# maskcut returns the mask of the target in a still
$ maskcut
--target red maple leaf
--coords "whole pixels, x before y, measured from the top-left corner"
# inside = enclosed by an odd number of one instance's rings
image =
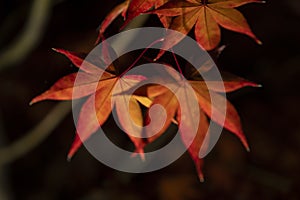
[[[151,143],[163,134],[172,122],[179,126],[180,133],[182,140],[195,164],[200,180],[203,181],[203,176],[202,169],[203,161],[199,157],[200,149],[206,149],[203,142],[205,137],[209,137],[208,118],[227,129],[239,138],[247,150],[250,150],[245,136],[243,132],[239,116],[233,105],[224,96],[217,93],[224,92],[232,92],[246,86],[252,86],[257,87],[259,85],[228,73],[222,73],[223,81],[204,81],[196,69],[187,66],[185,70],[185,76],[189,81],[183,81],[183,75],[177,73],[171,66],[166,65],[167,76],[161,77],[160,74],[151,78],[155,80],[163,78],[167,84],[173,84],[176,88],[175,93],[171,92],[165,85],[147,84],[134,92],[132,96],[128,92],[138,84],[143,85],[144,77],[137,75],[119,75],[112,64],[107,69],[110,71],[106,71],[96,65],[96,63],[102,66],[103,61],[89,59],[94,62],[84,61],[85,55],[58,49],[54,49],[58,52],[63,54],[69,58],[74,65],[81,69],[79,72],[70,74],[60,79],[48,90],[32,100],[31,104],[47,99],[58,100],[71,100],[84,97],[89,96],[83,105],[80,112],[76,129],[78,133],[68,155],[69,160],[82,144],[104,124],[114,107],[116,109],[118,118],[122,127],[136,147],[135,153],[137,153],[144,159],[144,146]],[[150,121],[149,114],[144,119],[139,102],[147,107],[150,111],[154,105],[159,104],[164,107],[166,115],[166,119],[161,129],[157,132],[150,127],[143,132],[142,127]],[[159,121],[162,121],[161,117],[164,115],[160,109],[156,112],[152,113],[151,117]],[[210,70],[213,62],[204,62],[200,69],[206,72]],[[197,106],[200,110],[200,121],[194,120],[197,115],[194,109]],[[197,127],[197,132],[195,136],[191,135],[193,131],[193,127]],[[142,139],[142,134],[146,134],[147,139]],[[179,102],[177,96],[181,96],[183,100]],[[192,99],[196,99],[198,103],[194,105]],[[214,98],[215,104],[212,103],[211,97]],[[225,102],[226,109],[222,108]],[[98,74],[103,74],[99,79]],[[96,111],[96,119],[93,112]],[[131,124],[135,123],[139,128]],[[195,91],[192,95],[190,90]],[[125,113],[129,112],[129,117]],[[131,98],[123,98],[126,96]]]
[[[171,23],[167,28],[181,32],[185,35],[189,33],[194,26],[195,28],[195,38],[200,45],[206,50],[211,50],[217,47],[220,41],[221,32],[219,26],[234,31],[245,34],[254,39],[257,43],[261,44],[260,40],[258,40],[251,30],[244,16],[237,10],[235,8],[242,5],[253,2],[263,2],[259,0],[200,0],[191,0],[187,1],[183,0],[174,0],[168,2],[155,10],[150,11],[148,12],[166,16],[175,16]],[[167,49],[170,48],[182,40],[184,37],[175,37],[171,34],[166,36],[163,46]],[[161,53],[158,57],[163,53]]]
[[[148,11],[152,8],[158,8],[170,0],[134,0],[128,1],[130,0],[125,0],[124,2],[118,5],[111,10],[107,15],[100,25],[98,37],[96,43],[98,43],[102,37],[103,39],[104,37],[104,33],[109,25],[120,15],[122,15],[125,20],[125,21],[121,29],[122,29],[131,21],[136,17]],[[163,15],[158,15],[159,18],[164,27],[168,27],[171,21],[171,18]]]
[[[210,134],[208,128],[208,118],[235,134],[241,141],[248,152],[249,146],[243,132],[239,116],[233,105],[222,95],[217,94],[221,92],[232,92],[247,86],[259,87],[260,85],[251,82],[244,79],[228,73],[222,73],[223,82],[217,81],[205,81],[200,77],[198,72],[191,70],[191,73],[185,75],[189,78],[188,82],[182,81],[182,77],[171,67],[166,65],[169,76],[164,76],[164,81],[168,84],[172,84],[177,86],[175,94],[163,85],[146,85],[135,92],[136,95],[144,95],[153,100],[151,105],[149,107],[149,111],[154,106],[158,104],[164,107],[165,110],[158,111],[151,114],[151,118],[155,119],[159,121],[163,120],[163,116],[166,112],[166,117],[165,122],[162,128],[159,132],[152,136],[153,128],[146,129],[146,135],[149,136],[146,142],[151,143],[161,136],[167,129],[171,123],[174,123],[180,127],[181,132],[180,132],[183,143],[187,146],[189,153],[195,164],[200,181],[203,181],[203,176],[202,169],[203,161],[199,157],[199,152],[201,148],[205,150],[208,147],[202,147],[204,138]],[[199,124],[195,124],[196,122],[192,119],[197,115],[193,115],[195,105],[192,105],[191,99],[197,99],[200,110],[200,119]],[[191,133],[193,132],[191,127],[197,127],[197,133],[192,143],[190,142],[192,137]],[[195,92],[196,96],[191,95],[188,89],[190,85]],[[145,119],[146,124],[150,121],[150,117],[148,114]],[[190,112],[184,114],[180,111],[184,108]],[[183,99],[180,103],[177,98],[179,94]],[[226,111],[221,107],[224,102],[226,105]],[[211,101],[211,93],[215,101],[213,105]],[[215,115],[212,115],[212,110],[214,110]],[[154,80],[161,77],[153,77]],[[207,84],[211,87],[209,91]],[[224,84],[224,88],[220,86]],[[186,119],[183,121],[180,119]]]
[[[144,13],[152,8],[157,8],[163,5],[170,0],[131,0],[131,1],[128,8],[126,20],[123,25],[123,27],[127,25],[130,21],[139,15],[143,13]],[[170,22],[170,18],[163,15],[159,15],[157,16],[161,19],[160,20],[164,26],[169,26]]]
[[[100,39],[104,37],[104,33],[109,25],[121,14],[125,20],[126,16],[126,14],[128,7],[130,1],[129,0],[125,0],[124,2],[120,4],[115,7],[107,14],[105,18],[102,22],[99,29],[98,37],[96,42],[97,44],[100,40]]]
[[[127,90],[142,80],[144,78],[140,76],[124,76],[111,73],[102,69],[87,61],[83,65],[84,55],[59,49],[55,49],[56,51],[65,55],[71,60],[74,65],[80,68],[80,71],[66,76],[57,81],[50,89],[33,99],[30,104],[49,99],[56,100],[70,100],[91,95],[84,104],[81,109],[77,125],[77,132],[80,133],[80,137],[76,133],[76,137],[68,156],[69,160],[81,145],[85,141],[105,123],[113,108],[111,104],[113,93],[122,93],[122,90]],[[142,113],[138,101],[146,106],[149,101],[147,98],[139,97],[129,99],[131,109],[129,110],[131,118],[134,122],[136,124],[142,127],[143,123]],[[121,125],[125,125],[123,128],[128,132],[134,132],[127,119],[123,118],[123,114],[127,109],[128,102],[124,102],[124,94],[114,95],[114,100],[119,102],[115,106]],[[143,159],[143,149],[145,144],[142,138],[140,137],[141,133],[137,133],[137,138],[128,133],[128,135],[136,147],[136,152],[140,154]],[[93,106],[96,112],[97,119],[94,118],[93,112]],[[119,84],[119,88],[113,90],[117,83]],[[109,69],[114,71],[114,67],[112,64]],[[102,78],[98,78],[98,74],[102,74]]]

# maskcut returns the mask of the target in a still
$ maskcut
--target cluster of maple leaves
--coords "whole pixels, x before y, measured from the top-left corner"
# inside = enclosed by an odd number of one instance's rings
[[[199,158],[198,154],[206,134],[214,134],[209,132],[209,119],[223,126],[234,134],[240,139],[247,150],[249,149],[246,139],[243,133],[239,116],[232,104],[223,96],[218,93],[223,92],[214,81],[209,82],[212,87],[209,91],[205,82],[196,72],[190,73],[180,73],[187,79],[189,84],[195,92],[199,107],[201,120],[198,125],[191,122],[180,123],[186,113],[180,112],[182,106],[178,101],[175,94],[165,87],[161,85],[150,84],[143,87],[131,96],[129,102],[124,102],[124,92],[144,81],[142,76],[126,76],[118,70],[120,66],[109,65],[109,70],[104,70],[92,63],[83,65],[86,54],[72,52],[60,49],[53,49],[66,56],[79,70],[60,79],[48,90],[32,100],[31,104],[47,99],[58,100],[70,100],[88,96],[80,111],[76,130],[81,133],[81,138],[77,134],[68,155],[70,159],[82,144],[86,140],[103,125],[111,113],[112,109],[116,109],[119,120],[126,133],[136,132],[130,124],[131,120],[137,125],[141,127],[149,122],[149,115],[143,116],[141,105],[150,110],[153,105],[160,104],[165,108],[166,116],[166,122],[158,133],[145,139],[131,134],[127,134],[135,146],[136,151],[143,159],[144,147],[162,135],[173,122],[178,125],[185,124],[180,133],[183,143],[190,137],[189,126],[197,126],[198,130],[193,142],[186,147],[195,164],[200,180],[203,180],[202,165],[203,161]],[[261,43],[252,32],[242,14],[234,8],[252,2],[263,2],[258,0],[131,0],[127,0],[112,9],[100,26],[98,42],[104,38],[105,30],[120,14],[125,20],[123,27],[140,14],[156,14],[165,28],[176,30],[186,35],[194,28],[194,35],[196,40],[203,49],[208,50],[216,49],[220,42],[220,26],[227,29],[248,35],[258,43]],[[254,83],[228,73],[221,73],[226,92],[231,92],[246,86],[259,86]],[[168,73],[178,88],[177,93],[183,92],[186,88],[180,76],[171,67],[166,65]],[[162,44],[168,50],[180,42],[183,38],[166,35]],[[218,105],[213,105],[210,98],[211,92],[218,102],[226,101],[226,109],[225,113]],[[113,91],[117,83],[122,85],[122,91]],[[128,110],[127,105],[129,105],[130,118],[123,116]],[[161,117],[161,112],[156,112],[152,117],[157,118]],[[155,59],[159,58],[165,53],[161,51]],[[96,111],[97,120],[94,117],[92,106]],[[212,115],[212,108],[216,111],[218,115]],[[187,103],[190,97],[183,95]],[[77,76],[81,79],[75,83]],[[111,100],[116,102],[112,107]],[[103,74],[99,80],[98,74]],[[221,119],[225,118],[224,125]]]

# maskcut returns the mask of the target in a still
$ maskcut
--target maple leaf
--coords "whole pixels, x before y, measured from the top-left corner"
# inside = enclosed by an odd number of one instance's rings
[[[126,21],[124,23],[122,27],[124,27],[133,19],[139,15],[143,13],[144,13],[152,8],[157,8],[163,5],[170,0],[131,0],[131,1],[128,8],[127,13]],[[162,15],[158,15],[159,18],[162,23],[165,27],[169,25],[171,21],[170,17],[169,17]]]
[[[109,25],[120,15],[122,15],[125,20],[126,14],[128,7],[130,1],[129,0],[125,0],[124,2],[120,4],[115,7],[107,14],[105,18],[102,22],[99,29],[98,37],[96,43],[98,43],[99,42],[101,38],[103,38],[104,33]]]
[[[158,104],[164,107],[165,110],[159,110],[151,113],[151,118],[148,114],[145,120],[147,124],[152,118],[161,121],[164,119],[164,112],[166,115],[165,122],[161,129],[154,135],[151,134],[154,132],[153,127],[146,128],[146,134],[148,137],[148,143],[151,143],[159,137],[165,132],[172,122],[176,121],[179,126],[181,136],[183,143],[187,146],[188,151],[194,162],[197,170],[200,181],[203,181],[203,176],[202,169],[203,161],[199,157],[199,153],[204,139],[207,134],[209,134],[207,117],[228,130],[234,134],[239,138],[246,149],[250,150],[245,136],[243,132],[239,116],[236,110],[230,102],[226,99],[227,98],[217,93],[224,92],[232,92],[246,86],[258,87],[259,85],[251,82],[244,79],[228,73],[222,73],[223,82],[217,81],[205,81],[195,73],[188,75],[189,79],[188,82],[184,82],[181,75],[180,75],[171,67],[166,64],[168,76],[164,76],[165,84],[169,85],[172,84],[177,88],[175,94],[163,85],[147,85],[136,91],[136,94],[141,95],[145,95],[153,100],[149,108],[149,111]],[[195,106],[200,107],[200,119],[199,124],[194,120],[196,116]],[[197,133],[192,143],[190,142],[193,136],[192,134],[192,127],[197,127]],[[191,87],[197,96],[194,96],[188,91],[188,87]],[[198,104],[193,106],[193,98],[197,99]],[[179,96],[184,99],[179,102],[177,98]],[[180,111],[184,109],[189,111],[184,113]],[[211,101],[211,95],[214,100],[214,105]],[[220,107],[225,104],[227,109]],[[212,116],[212,110],[216,113]],[[209,91],[207,84],[211,87]],[[205,152],[206,147],[202,147]],[[177,120],[173,120],[175,116]]]
[[[122,29],[132,20],[139,15],[143,13],[144,13],[152,8],[157,8],[161,6],[167,2],[169,0],[134,0],[128,1],[130,0],[125,0],[124,2],[118,5],[111,10],[102,22],[99,28],[98,39],[97,37],[96,43],[99,43],[100,39],[104,37],[104,33],[110,24],[120,15],[122,15],[125,21],[121,28]],[[171,19],[172,18],[162,15],[158,15],[159,18],[161,22],[165,27],[170,25]]]
[[[200,45],[206,50],[211,50],[217,47],[220,41],[220,26],[229,30],[245,34],[254,39],[257,43],[262,44],[253,33],[243,15],[237,10],[234,8],[248,3],[257,2],[263,2],[258,0],[203,0],[199,1],[193,0],[188,1],[180,0],[175,0],[168,2],[155,10],[148,12],[151,13],[167,16],[175,16],[171,24],[167,28],[175,30],[187,35],[194,26],[195,28],[195,38]],[[182,40],[184,36],[179,36],[175,37],[171,34],[167,34],[163,45],[167,50]],[[162,56],[162,51],[161,53],[158,57]]]
[[[201,147],[205,151],[207,147],[204,146],[203,142],[205,138],[205,137],[209,137],[209,123],[207,117],[204,112],[200,109],[200,118],[197,132],[192,143],[188,146],[190,139],[189,137],[194,137],[190,135],[190,133],[189,126],[183,127],[181,132],[180,132],[182,140],[184,144],[188,149],[188,151],[191,157],[194,162],[198,175],[200,182],[204,182],[204,175],[202,170],[203,166],[203,159],[199,158],[199,153],[201,149]],[[178,113],[177,117],[180,122],[180,117],[180,113]]]
[[[96,59],[90,59],[94,62],[87,61],[83,62],[85,55],[58,49],[54,49],[58,52],[63,54],[69,58],[75,66],[79,67],[81,71],[66,76],[57,81],[50,89],[33,99],[30,104],[32,104],[46,99],[59,100],[70,100],[91,95],[82,106],[78,119],[77,128],[77,133],[75,139],[69,152],[68,157],[70,159],[81,145],[85,141],[104,124],[111,112],[114,106],[115,106],[120,123],[127,133],[132,132],[136,135],[128,134],[129,137],[136,147],[136,152],[140,154],[143,160],[143,149],[145,144],[143,140],[140,136],[139,130],[134,130],[128,121],[128,119],[124,117],[125,108],[127,112],[127,107],[128,103],[130,107],[129,111],[130,117],[136,125],[142,127],[143,123],[142,113],[138,103],[138,101],[145,105],[149,104],[148,99],[134,96],[127,101],[124,101],[125,94],[120,94],[123,90],[127,90],[145,78],[141,76],[129,75],[124,76],[111,73],[100,68],[93,63],[102,64]],[[93,110],[95,109],[97,118],[94,117]],[[114,67],[112,64],[109,68],[114,71]],[[99,73],[103,76],[98,77]],[[114,99],[113,106],[111,102]],[[118,84],[117,88],[114,87]],[[80,138],[78,135],[80,132]]]

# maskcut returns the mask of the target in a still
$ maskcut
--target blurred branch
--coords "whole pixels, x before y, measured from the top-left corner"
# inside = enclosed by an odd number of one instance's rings
[[[0,42],[1,50],[3,50],[2,47],[9,41],[7,41],[10,35],[11,36],[13,34],[17,26],[19,27],[19,22],[22,20],[20,19],[26,12],[26,7],[24,6],[19,6],[14,9],[14,10],[10,12],[9,16],[6,17],[2,23],[0,27]]]
[[[0,71],[8,67],[15,65],[21,61],[35,48],[44,32],[45,24],[48,18],[53,4],[51,0],[34,0],[27,22],[24,29],[20,34],[18,38],[17,38],[10,44],[6,47],[4,47],[0,53]]]
[[[35,127],[27,133],[25,133],[25,136],[17,141],[6,147],[0,149],[0,165],[8,164],[12,162],[25,154],[41,143],[55,128],[66,116],[71,110],[70,103],[60,102],[54,109]],[[140,16],[136,18],[133,22],[129,24],[127,28],[132,28],[142,26],[148,18],[147,14],[146,16]],[[0,71],[4,68],[2,64],[1,57],[0,58]],[[49,4],[49,0],[35,0],[43,2]],[[129,44],[125,43],[121,44],[125,46]],[[131,38],[127,41],[130,41],[135,38]],[[36,4],[36,10],[38,7]]]
[[[57,105],[53,109],[39,124],[27,133],[25,133],[25,136],[8,146],[0,149],[0,165],[8,164],[12,162],[22,156],[41,143],[55,128],[67,115],[71,111],[71,107],[70,102],[62,102]]]
[[[0,166],[0,199],[12,199],[11,196],[12,196],[8,174],[9,172],[7,167]],[[1,112],[0,114],[0,133],[5,133],[3,121],[3,117]],[[5,134],[0,134],[0,145],[1,145],[6,141]]]

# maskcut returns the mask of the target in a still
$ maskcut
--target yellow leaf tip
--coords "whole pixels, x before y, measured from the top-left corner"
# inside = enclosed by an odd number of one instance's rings
[[[249,147],[246,147],[246,151],[249,152],[251,151]]]
[[[243,145],[247,152],[250,152],[250,148],[248,143],[246,142],[248,141],[242,141]]]
[[[58,53],[64,54],[65,50],[58,48],[52,48],[52,50]]]
[[[204,184],[205,180],[203,176],[201,176],[200,175],[199,180],[202,184],[203,182]]]
[[[39,101],[37,98],[32,99],[29,103],[29,106],[31,106]]]
[[[70,148],[72,149],[68,152],[67,156],[67,160],[69,163],[72,159],[77,150],[78,149]]]
[[[75,153],[76,152],[72,150],[68,153],[67,157],[67,161],[70,162],[71,162],[72,159]]]
[[[257,44],[262,45],[263,44],[262,41],[261,41],[258,39],[256,40]]]
[[[137,156],[138,155],[139,155],[143,163],[144,162],[146,161],[144,151],[143,149],[136,149],[135,152],[134,151],[131,155],[131,158],[133,158]]]
[[[250,148],[248,143],[245,138],[243,139],[241,139],[241,141],[243,145],[247,152],[250,152]]]
[[[144,153],[140,154],[140,155],[142,162],[145,162],[146,161]]]
[[[67,158],[67,162],[71,162],[72,158],[73,157],[68,155]]]

